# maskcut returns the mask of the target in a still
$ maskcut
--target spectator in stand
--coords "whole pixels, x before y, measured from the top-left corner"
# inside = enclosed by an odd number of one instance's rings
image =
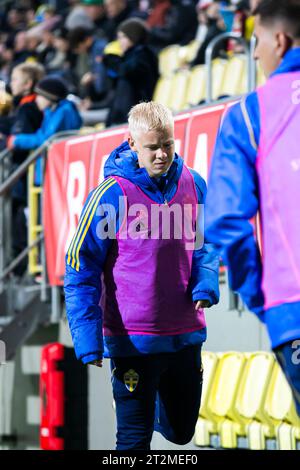
[[[14,54],[13,55],[12,68],[23,62],[27,60],[37,60],[37,53],[32,47],[29,49],[31,41],[28,41],[28,37],[26,31],[19,31],[15,36],[13,47]],[[39,42],[34,43],[37,45]]]
[[[77,81],[78,90],[81,97],[89,99],[91,101],[99,101],[104,97],[108,90],[108,82],[106,70],[103,64],[103,57],[104,49],[107,43],[106,38],[96,38],[93,31],[80,27],[79,27],[69,32],[70,49],[77,54],[77,56],[74,71]]]
[[[104,4],[104,0],[81,0],[81,2],[87,15],[93,22],[98,31],[101,30],[104,36],[108,38],[110,30],[109,20],[107,16],[106,9]]]
[[[71,66],[73,62],[73,58],[70,50],[70,46],[67,34],[67,30],[63,28],[58,28],[53,31],[53,38],[54,54],[47,64],[46,63],[47,70],[49,73],[59,75],[63,78],[65,77],[68,81],[72,81],[71,78]]]
[[[149,15],[147,19],[147,23],[150,29],[156,27],[162,27],[165,25],[166,21],[166,16],[168,11],[171,7],[171,1],[169,0],[154,0],[153,3],[153,8],[151,8]]]
[[[92,29],[97,28],[98,32],[101,32],[106,38],[108,34],[108,20],[106,15],[106,11],[104,5],[104,0],[81,0],[79,5],[75,5],[71,11],[68,15],[65,22],[65,27],[70,31],[78,27],[83,27],[87,29]]]
[[[200,0],[197,7],[198,9],[198,20],[201,26],[205,26],[202,30],[202,41],[199,48],[195,59],[191,62],[191,66],[199,65],[205,63],[205,54],[207,47],[212,40],[217,36],[225,32],[225,25],[222,17],[220,13],[220,4],[211,0]],[[216,47],[213,54],[213,58],[219,57],[226,46],[227,41],[224,41]]]
[[[107,33],[109,42],[116,39],[117,30],[119,25],[125,20],[133,17],[137,17],[141,16],[139,12],[128,5],[127,0],[104,0],[105,2],[106,13],[109,21],[108,24],[108,28]]]
[[[20,8],[16,7],[10,8],[7,14],[6,19],[5,26],[6,24],[6,31],[14,35],[16,31],[19,31],[25,28],[26,26],[24,15],[24,9]]]
[[[37,95],[36,101],[39,109],[44,112],[44,116],[41,127],[33,134],[23,133],[16,135],[11,135],[8,140],[8,148],[15,149],[31,150],[39,147],[48,139],[55,134],[62,131],[75,130],[80,128],[82,124],[82,120],[78,111],[74,103],[67,99],[68,89],[63,81],[54,77],[46,77],[38,82],[34,90]],[[41,167],[41,163],[38,159],[36,166],[36,176],[35,180],[36,184],[41,184],[42,180]]]
[[[42,112],[38,109],[36,102],[36,95],[34,92],[34,88],[38,81],[43,77],[44,71],[43,67],[35,63],[24,63],[15,67],[12,72],[10,86],[14,99],[15,108],[12,115],[7,120],[8,127],[7,134],[12,134],[17,135],[23,133],[30,135],[36,132],[39,128],[42,122],[43,116]],[[27,205],[27,175],[25,175],[12,187],[12,199],[13,229],[12,235],[13,245],[13,257],[16,257],[27,245],[27,226],[25,212]],[[28,156],[28,151],[20,149],[14,148],[12,154],[12,170],[16,169]],[[13,272],[17,275],[22,275],[26,269],[27,265],[27,260],[25,257]]]
[[[197,19],[195,3],[191,0],[171,0],[169,9],[166,11],[165,18],[165,24],[162,26],[156,26],[151,28],[149,41],[151,45],[157,50],[159,50],[171,44],[175,44],[186,45],[195,38],[197,27]]]
[[[4,43],[5,44],[0,44],[0,80],[7,84],[9,83],[10,76],[11,70],[11,65],[13,57],[13,49],[12,49],[6,46],[8,45]]]
[[[118,38],[123,54],[119,68],[115,96],[106,123],[109,126],[126,122],[129,110],[136,104],[142,101],[148,101],[152,99],[154,90],[159,74],[157,57],[147,44],[148,32],[146,24],[140,18],[132,18],[121,23],[118,29]]]
[[[10,118],[11,124],[9,134],[17,135],[22,133],[31,134],[36,132],[39,128],[42,122],[43,114],[39,109],[36,102],[36,94],[34,91],[35,86],[42,78],[44,74],[44,68],[40,64],[28,62],[30,63],[25,62],[15,67],[12,72],[10,86],[14,99],[15,110],[13,114]],[[28,152],[16,149],[13,152],[13,162],[18,165],[22,163],[27,156]]]
[[[95,27],[94,23],[91,19],[87,14],[82,4],[76,4],[79,2],[75,2],[72,6],[65,19],[64,27],[69,31],[70,31],[78,27],[83,27],[88,29],[92,29]]]

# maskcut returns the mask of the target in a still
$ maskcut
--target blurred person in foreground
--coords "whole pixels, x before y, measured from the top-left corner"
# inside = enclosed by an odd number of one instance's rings
[[[267,327],[272,347],[292,389],[299,416],[300,412],[300,213],[299,205],[300,191],[299,127],[300,117],[300,0],[261,0],[254,11],[255,19],[255,33],[257,42],[255,54],[268,78],[266,84],[248,95],[229,109],[223,120],[216,143],[209,183],[205,218],[207,235],[219,249],[229,270],[229,280],[232,289],[240,294],[245,304]],[[258,214],[260,218],[262,249],[261,253],[251,220]]]

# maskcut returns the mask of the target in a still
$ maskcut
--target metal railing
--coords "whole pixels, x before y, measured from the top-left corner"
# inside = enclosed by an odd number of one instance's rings
[[[78,135],[78,130],[70,131],[60,132],[52,136],[38,148],[32,152],[28,157],[15,171],[11,172],[12,164],[11,166],[12,152],[8,149],[0,153],[0,295],[4,291],[6,284],[10,285],[9,281],[16,267],[28,256],[29,263],[28,266],[30,274],[34,275],[40,272],[41,276],[41,281],[37,288],[40,292],[40,299],[43,303],[48,300],[48,291],[44,235],[42,223],[43,191],[44,171],[47,155],[47,150],[52,143],[70,137]],[[12,212],[10,192],[13,187],[27,172],[29,185],[28,203],[30,207],[28,225],[28,245],[13,260],[12,247]],[[60,292],[55,286],[51,288],[51,299],[53,306],[53,311],[51,317],[51,322],[57,322],[60,316],[59,301]],[[42,167],[42,182],[40,186],[34,185],[34,163],[41,157]]]
[[[256,63],[254,59],[255,38],[251,38],[250,47],[248,43],[239,33],[226,32],[219,35],[210,42],[206,50],[205,54],[206,76],[206,103],[210,104],[213,100],[213,54],[217,46],[224,41],[230,39],[235,41],[242,45],[245,51],[247,59],[247,67],[248,71],[247,76],[247,88],[248,92],[254,91],[256,84]]]

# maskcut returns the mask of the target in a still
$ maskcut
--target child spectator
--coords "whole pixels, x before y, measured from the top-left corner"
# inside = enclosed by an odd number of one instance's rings
[[[36,102],[36,95],[33,90],[38,81],[43,77],[44,70],[41,65],[34,63],[24,63],[15,67],[12,72],[10,86],[14,102],[14,110],[11,116],[6,117],[7,133],[17,135],[21,133],[32,134],[40,127],[43,118],[43,114],[38,108]],[[27,230],[25,214],[25,209],[27,205],[27,178],[25,174],[12,188],[12,202],[13,224],[14,229],[12,234],[13,244],[13,257],[16,257],[27,245]],[[12,170],[16,169],[28,156],[28,151],[16,148],[13,149],[12,156]],[[26,258],[15,268],[15,275],[21,275],[25,271],[27,264]]]
[[[37,131],[41,124],[43,116],[36,103],[36,94],[34,93],[34,89],[37,83],[44,76],[44,70],[42,66],[36,63],[22,63],[14,68],[12,72],[10,86],[14,99],[15,111],[11,118],[10,134],[16,135],[22,133],[31,134]],[[23,151],[19,151],[16,149],[13,153],[13,157],[14,163],[19,164],[25,159],[28,153]]]
[[[102,62],[104,50],[107,43],[106,38],[99,38],[95,36],[94,31],[86,28],[79,27],[69,32],[70,49],[77,54],[74,70],[74,74],[77,80],[77,84],[79,89],[79,93],[82,98],[88,98],[92,101],[98,101],[102,99],[107,92],[108,82],[106,71]]]
[[[33,134],[24,133],[17,135],[11,135],[8,141],[8,147],[27,150],[35,149],[42,145],[48,138],[61,131],[75,130],[80,128],[82,124],[82,119],[74,103],[67,99],[68,89],[61,79],[53,77],[46,77],[36,84],[35,91],[37,97],[36,101],[39,109],[44,112],[44,118],[41,127]],[[36,184],[41,184],[41,178],[40,161],[38,161],[36,167]]]

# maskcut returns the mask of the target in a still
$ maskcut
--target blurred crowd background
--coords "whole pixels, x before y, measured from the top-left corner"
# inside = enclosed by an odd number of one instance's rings
[[[140,101],[151,99],[159,76],[158,61],[158,52],[172,44],[186,45],[192,41],[197,41],[197,52],[191,63],[184,64],[188,67],[204,63],[206,47],[212,38],[225,31],[233,31],[241,34],[249,41],[253,30],[253,20],[251,10],[257,1],[245,0],[240,1],[196,0],[51,0],[47,1],[31,0],[5,1],[0,2],[0,73],[1,87],[11,94],[11,77],[13,68],[24,62],[37,62],[43,66],[45,75],[61,78],[68,86],[68,91],[78,98],[76,102],[80,111],[106,108],[110,110],[106,120],[106,125],[123,123],[131,106]],[[224,54],[237,45],[227,42],[220,45],[215,52],[215,56]],[[9,112],[9,99],[6,107],[1,112]]]

